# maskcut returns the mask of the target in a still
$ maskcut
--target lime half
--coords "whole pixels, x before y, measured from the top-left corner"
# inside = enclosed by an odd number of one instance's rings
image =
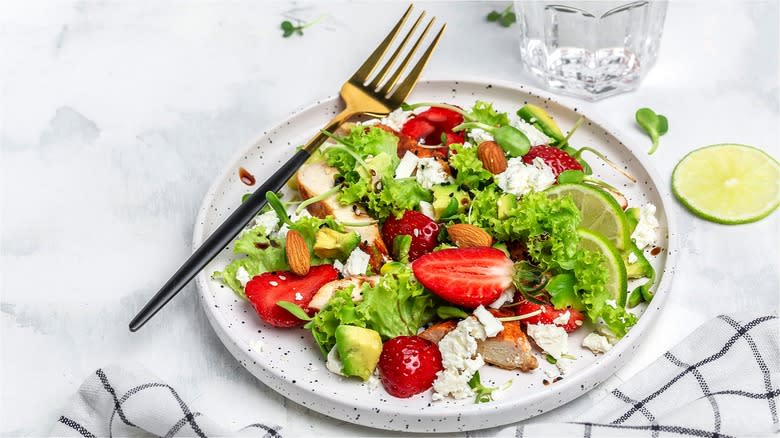
[[[608,193],[598,188],[581,184],[560,184],[549,188],[544,192],[551,196],[559,196],[570,195],[581,212],[582,219],[580,227],[595,231],[608,238],[618,250],[623,250],[629,248],[630,242],[630,230],[628,222],[622,209],[615,199]]]
[[[708,220],[725,224],[736,224],[754,222],[767,216],[780,205],[780,164],[770,156],[761,150],[750,146],[733,144],[721,144],[700,148],[686,155],[676,166],[672,175],[672,190],[677,199],[696,215]]]
[[[608,279],[606,287],[618,306],[625,307],[627,294],[627,274],[624,262],[620,253],[610,240],[599,233],[591,230],[581,228],[578,230],[580,239],[580,248],[596,252],[602,254],[604,257],[608,274]]]

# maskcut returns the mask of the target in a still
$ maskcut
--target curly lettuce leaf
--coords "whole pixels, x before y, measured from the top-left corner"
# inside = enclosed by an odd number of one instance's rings
[[[364,162],[383,153],[389,157],[394,170],[398,163],[397,150],[398,138],[392,133],[376,127],[368,127],[357,125],[352,127],[347,135],[338,137],[340,147],[328,147],[323,153],[328,164],[338,169],[342,174],[353,170],[360,164],[355,157],[359,158]]]
[[[390,216],[391,214],[398,215],[407,210],[413,210],[417,208],[420,201],[432,202],[432,194],[413,179],[402,179],[396,180],[391,178],[382,180],[382,190],[368,193],[364,204],[370,215],[375,218],[382,220]]]
[[[575,255],[578,251],[579,237],[577,230],[581,219],[579,210],[570,197],[552,198],[543,193],[529,193],[518,200],[512,196],[505,196],[494,186],[490,186],[483,190],[477,192],[472,202],[470,217],[467,215],[465,222],[469,222],[486,230],[500,241],[509,241],[518,240],[526,242],[529,254],[539,266],[546,270],[563,269],[572,269]],[[502,206],[499,213],[499,201]]]
[[[385,340],[404,335],[415,335],[419,327],[431,321],[436,316],[435,309],[440,302],[435,296],[425,290],[416,279],[408,265],[396,270],[383,274],[375,286],[363,285],[363,301],[352,302],[352,286],[336,292],[324,309],[316,314],[312,321],[305,326],[310,329],[324,356],[335,346],[335,331],[340,323],[373,329]]]
[[[585,312],[593,322],[603,321],[610,330],[620,337],[636,322],[636,318],[623,308],[613,308],[606,303],[613,298],[605,287],[608,280],[608,274],[603,256],[595,252],[580,249],[578,229],[582,216],[570,197],[551,198],[542,192],[527,194],[518,200],[513,196],[505,196],[495,187],[491,186],[476,193],[473,203],[469,222],[486,230],[501,241],[519,240],[525,242],[532,262],[553,275],[546,287],[555,308],[571,307]]]
[[[477,155],[477,148],[474,146],[468,148],[460,144],[451,144],[450,148],[449,165],[456,171],[455,180],[455,185],[462,187],[465,186],[471,190],[475,190],[493,181],[493,175],[484,166],[482,162]]]
[[[509,124],[509,119],[507,113],[497,111],[493,108],[492,103],[481,101],[477,101],[468,114],[478,122],[493,126],[501,126]]]

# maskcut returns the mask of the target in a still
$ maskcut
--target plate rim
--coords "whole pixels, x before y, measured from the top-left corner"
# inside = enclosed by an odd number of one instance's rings
[[[627,137],[622,131],[616,128],[602,116],[592,116],[592,108],[585,112],[573,110],[578,106],[575,98],[555,95],[531,85],[513,81],[470,76],[428,78],[417,83],[430,85],[450,83],[485,87],[489,85],[507,88],[536,96],[563,106],[570,111],[585,115],[589,120],[603,128],[638,161],[656,187],[665,219],[668,245],[662,279],[656,287],[656,297],[624,339],[642,333],[654,324],[670,293],[677,264],[678,240],[676,220],[673,214],[670,188],[661,184],[663,180],[646,154],[638,153],[624,141]],[[252,371],[244,359],[240,358],[239,354],[246,356],[251,346],[221,324],[213,309],[208,283],[210,277],[204,269],[197,275],[195,280],[201,305],[212,328],[231,355],[256,378],[286,398],[329,417],[371,427],[377,426],[368,424],[368,417],[363,421],[336,415],[319,409],[314,404],[304,403],[292,397],[295,392],[312,396],[307,392],[301,392],[298,385],[288,382],[274,370],[265,369],[265,378]],[[583,380],[597,379],[598,383],[583,390],[563,403],[558,403],[542,412],[562,406],[583,395],[623,367],[628,359],[624,353],[641,345],[641,339],[634,339],[630,342],[619,342],[608,352],[598,357],[596,361],[556,386],[528,395],[521,400],[523,404],[540,403],[554,394],[554,390],[563,393],[584,384]],[[223,169],[209,186],[199,208],[192,234],[192,250],[197,249],[203,241],[207,214],[219,186],[232,174],[246,152],[260,143],[272,131],[290,119],[339,99],[338,95],[330,95],[311,104],[298,107],[282,119],[264,129],[249,143],[232,154]],[[505,411],[513,408],[513,403],[503,403],[497,407],[491,403],[474,405],[474,409],[464,413],[453,408],[453,416],[460,415],[469,416],[493,414],[492,418],[508,418]],[[542,414],[538,413],[518,419],[514,417],[486,426],[470,426],[464,422],[459,422],[456,427],[449,427],[447,422],[437,423],[437,432],[463,431],[504,425]],[[323,394],[315,394],[321,400],[347,407],[355,407],[342,400]],[[421,428],[415,429],[411,423],[409,429],[401,429],[405,424],[400,422],[383,429],[412,432],[428,430]],[[295,389],[283,391],[265,379],[282,379]],[[418,411],[415,418],[439,418],[440,414]],[[600,376],[614,364],[618,365],[604,376]],[[392,413],[385,404],[383,411]],[[408,414],[396,412],[397,417]],[[496,402],[504,402],[509,399],[501,399]]]

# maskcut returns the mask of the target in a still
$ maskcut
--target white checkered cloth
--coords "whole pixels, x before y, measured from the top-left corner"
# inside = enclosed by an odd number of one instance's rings
[[[555,436],[588,437],[695,437],[768,436],[780,432],[777,404],[780,393],[780,327],[776,315],[746,318],[720,316],[703,325],[673,349],[601,400],[573,422],[557,424],[521,424],[478,432],[479,436],[546,437]],[[159,436],[280,436],[279,428],[257,423],[238,431],[227,431],[198,412],[192,411],[173,389],[145,371],[132,372],[118,367],[99,370],[84,383],[52,431],[56,436],[136,436],[148,433]]]
[[[260,423],[251,424],[237,431],[224,428],[188,405],[174,389],[139,364],[131,367],[110,366],[96,370],[81,386],[68,407],[51,431],[50,435],[60,437],[125,437],[148,436],[171,437],[196,437],[255,436],[269,438],[279,437],[279,427]]]

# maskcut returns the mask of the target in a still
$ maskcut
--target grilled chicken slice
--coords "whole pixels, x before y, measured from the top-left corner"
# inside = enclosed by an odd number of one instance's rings
[[[303,164],[296,175],[299,191],[304,199],[321,195],[335,186],[335,177],[339,171],[323,162]],[[331,215],[339,222],[364,223],[369,223],[374,221],[365,210],[356,205],[342,205],[337,198],[338,194],[334,194],[320,201],[306,207],[312,215],[322,218]],[[365,226],[349,227],[344,227],[348,230],[357,232],[360,236],[362,242],[366,243],[370,250],[375,248],[382,257],[388,256],[388,251],[383,241],[378,224],[370,224]],[[372,263],[372,268],[379,269]]]
[[[456,328],[457,324],[457,320],[447,320],[433,325],[428,328],[418,335],[418,336],[438,345],[438,344],[445,335]]]
[[[380,278],[377,276],[360,276],[344,279],[334,280],[322,286],[313,297],[307,307],[318,311],[324,309],[328,302],[332,298],[336,291],[347,287],[351,285],[355,286],[352,292],[352,300],[357,302],[363,299],[361,290],[361,286],[366,283],[373,287]]]
[[[504,329],[496,336],[477,342],[477,351],[482,355],[485,362],[506,369],[519,369],[523,371],[529,371],[538,367],[537,357],[532,353],[532,349],[527,337],[521,328],[520,321],[502,322]],[[455,328],[458,323],[454,320],[450,320],[435,324],[418,335],[421,337],[437,344],[445,335]],[[511,312],[490,309],[496,317],[514,316]]]

